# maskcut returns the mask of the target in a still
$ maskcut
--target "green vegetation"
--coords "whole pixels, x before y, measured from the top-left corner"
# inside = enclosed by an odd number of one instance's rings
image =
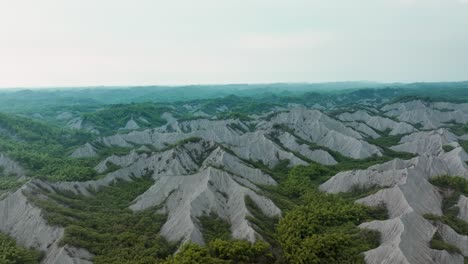
[[[272,127],[278,130],[284,131],[289,133],[295,137],[298,144],[303,144],[308,145],[311,150],[320,149],[327,151],[338,163],[337,165],[329,166],[329,172],[333,175],[341,171],[356,169],[364,169],[374,165],[386,162],[396,158],[405,159],[410,159],[416,156],[414,154],[403,152],[398,152],[390,149],[389,147],[397,144],[404,135],[392,136],[388,135],[389,131],[384,132],[381,137],[374,139],[370,138],[366,140],[372,144],[376,145],[383,150],[383,155],[381,156],[374,155],[364,159],[355,159],[345,156],[338,152],[305,140],[298,136],[292,129],[285,125],[279,125],[277,124]],[[285,148],[277,138],[277,133],[273,132],[270,136],[271,139],[280,146],[290,152],[292,152],[298,157],[312,164],[315,163],[302,155]]]
[[[380,240],[378,233],[365,230],[358,229],[357,225],[369,219],[366,207],[347,201],[334,195],[329,195],[317,192],[307,194],[305,198],[305,204],[299,206],[288,213],[280,222],[278,226],[278,240],[282,247],[286,260],[290,263],[364,263],[362,252],[378,246]]]
[[[387,219],[387,213],[385,208],[371,208],[353,203],[353,201],[365,193],[374,192],[378,188],[361,189],[357,188],[350,194],[330,195],[321,192],[316,188],[342,168],[338,166],[325,166],[313,163],[307,166],[296,166],[289,171],[278,187],[279,195],[293,200],[297,205],[285,213],[284,218],[279,221],[262,217],[257,210],[252,210],[257,221],[256,225],[262,227],[259,233],[265,236],[262,230],[272,230],[275,225],[277,231],[273,234],[266,233],[266,238],[271,238],[278,243],[275,253],[280,250],[282,254],[274,254],[279,259],[283,259],[288,263],[363,263],[362,252],[378,246],[379,242],[379,234],[371,231],[358,229],[357,224],[373,219]],[[275,250],[275,243],[271,243],[274,250]]]
[[[253,244],[247,241],[237,240],[224,240],[216,239],[204,247],[193,244],[185,244],[181,249],[177,255],[166,258],[166,261],[162,262],[164,264],[241,264],[245,263],[260,264],[272,263],[272,256],[269,252],[269,245],[263,242],[257,242]]]
[[[406,135],[395,135],[393,136],[389,135],[389,130],[382,132],[381,137],[375,139],[371,138],[366,139],[368,142],[379,147],[383,150],[383,154],[385,158],[392,159],[396,158],[405,159],[410,159],[414,157],[415,157],[415,155],[410,153],[402,152],[398,152],[391,149],[389,148],[392,146],[398,145],[401,139],[401,138]]]
[[[15,177],[0,177],[0,191],[4,190],[8,190],[15,189],[21,186],[25,182],[19,180]]]
[[[453,150],[454,149],[456,148],[450,145],[443,145],[442,147],[445,152],[449,152]]]
[[[449,252],[450,253],[454,253],[461,254],[461,250],[455,246],[449,243],[445,242],[441,236],[438,232],[436,232],[430,242],[430,247],[437,250],[445,250]]]
[[[161,117],[163,113],[171,110],[169,107],[156,104],[148,103],[132,104],[122,104],[110,105],[110,106],[100,110],[92,112],[87,112],[82,114],[83,122],[92,124],[101,134],[108,135],[115,133],[119,129],[124,127],[128,121],[132,119],[142,128],[154,127],[162,125],[166,123],[166,120]]]
[[[42,254],[37,251],[25,249],[17,245],[15,241],[9,237],[1,233],[0,234],[0,263],[5,264],[38,264],[42,258]]]
[[[264,214],[261,210],[249,196],[245,196],[244,199],[249,212],[253,215],[246,218],[250,221],[252,227],[257,233],[261,235],[264,240],[270,244],[272,251],[273,256],[277,259],[281,259],[282,250],[280,245],[277,240],[277,235],[276,228],[279,221],[279,217],[270,217]]]
[[[452,176],[444,175],[445,176],[440,176],[429,179],[432,184],[440,187],[452,189],[461,193],[468,196],[468,180],[465,179],[461,177]]]
[[[456,204],[457,204],[460,194],[468,195],[468,180],[460,177],[446,176],[440,176],[431,179],[430,182],[434,185],[446,189],[451,190],[451,192],[444,192],[444,195],[442,203],[442,207],[443,215],[441,216],[430,214],[423,215],[426,219],[434,221],[439,221],[449,226],[453,229],[458,233],[464,235],[468,235],[468,222],[462,220],[458,218],[459,209]]]
[[[95,254],[94,263],[98,264],[109,263],[132,263],[139,264],[154,263],[160,259],[167,257],[175,251],[175,245],[169,243],[159,235],[159,231],[167,216],[156,213],[157,208],[150,209],[135,213],[127,208],[134,199],[152,185],[153,181],[148,177],[143,178],[135,178],[131,183],[119,181],[110,186],[102,188],[92,196],[82,196],[69,193],[54,193],[43,191],[49,199],[34,199],[35,203],[45,211],[44,215],[50,225],[57,225],[65,227],[65,235],[61,243],[84,248]]]
[[[462,148],[466,151],[468,152],[468,140],[459,140],[459,143]]]
[[[228,240],[231,239],[230,224],[212,212],[211,214],[202,216],[198,218],[202,227],[203,237],[206,242],[210,242],[216,239]]]
[[[214,215],[206,215],[198,218],[207,246],[185,244],[175,256],[176,245],[163,239],[158,233],[167,216],[156,213],[159,208],[153,208],[140,212],[132,212],[128,208],[132,201],[154,182],[147,177],[127,182],[119,181],[86,197],[66,192],[53,193],[42,190],[45,199],[31,199],[45,211],[44,215],[50,224],[65,227],[65,235],[61,243],[85,248],[96,255],[94,263],[191,263],[363,263],[362,252],[377,246],[380,239],[378,233],[357,228],[360,223],[375,219],[384,219],[388,216],[385,208],[370,208],[353,202],[358,199],[378,191],[379,186],[356,186],[350,192],[333,195],[320,192],[317,187],[337,173],[346,170],[364,169],[396,158],[409,159],[413,154],[392,151],[389,147],[398,144],[402,136],[390,136],[388,131],[383,131],[380,138],[365,140],[382,148],[384,155],[358,160],[346,157],[337,152],[299,138],[293,129],[283,125],[275,125],[273,129],[287,131],[296,137],[298,143],[308,145],[310,149],[324,149],[338,161],[338,165],[326,166],[312,162],[298,153],[293,154],[311,163],[306,166],[289,167],[289,160],[283,160],[271,168],[259,161],[244,161],[271,175],[278,181],[279,186],[262,186],[258,193],[270,197],[283,211],[283,219],[266,216],[249,196],[244,197],[250,215],[248,219],[254,229],[266,241],[253,243],[231,239],[229,223]],[[108,92],[99,89],[76,92],[78,99],[60,98],[50,107],[22,107],[18,103],[10,111],[25,113],[30,116],[36,108],[46,117],[43,122],[11,114],[0,114],[0,151],[21,163],[28,171],[28,176],[55,181],[84,181],[101,177],[93,169],[99,159],[112,155],[127,155],[132,148],[106,147],[94,142],[99,158],[73,159],[68,157],[71,151],[87,142],[92,142],[96,135],[62,128],[63,124],[53,119],[59,111],[69,110],[81,116],[86,124],[92,125],[103,135],[116,134],[131,118],[142,128],[154,127],[167,123],[160,115],[168,110],[179,120],[195,119],[197,111],[203,111],[213,118],[224,119],[239,119],[242,123],[233,122],[228,127],[242,133],[252,131],[255,125],[251,121],[250,115],[266,113],[277,107],[285,107],[291,104],[311,105],[333,103],[339,108],[350,107],[358,99],[380,101],[398,96],[410,96],[399,100],[412,100],[420,98],[412,96],[426,84],[419,84],[409,89],[391,88],[351,90],[344,92],[312,92],[304,88],[293,92],[266,92],[263,88],[251,93],[214,92],[202,89],[205,94],[192,101],[194,95],[182,95],[181,90],[162,92],[163,96],[147,89],[136,96],[129,96],[134,89],[111,89],[117,94],[111,99]],[[468,182],[462,178],[444,176],[430,180],[434,185],[454,190],[443,199],[443,216],[425,215],[429,219],[445,223],[461,234],[468,234],[468,224],[457,218],[456,202],[460,193],[468,194]],[[22,183],[7,175],[0,169],[0,191],[18,187]],[[436,94],[428,99],[445,98],[468,100],[461,90],[455,89],[455,95],[436,88]],[[435,234],[430,246],[456,252],[456,248],[442,241],[439,234]],[[177,147],[185,143],[198,142],[201,138],[191,138],[166,146],[162,150]],[[22,255],[10,243],[3,243],[0,236],[0,245],[7,245],[8,256]],[[466,134],[468,129],[465,125],[452,125],[452,132]],[[58,95],[51,92],[39,100],[45,101]],[[114,164],[109,164],[109,172],[119,168]],[[468,141],[460,141],[461,145],[468,150]],[[281,145],[274,135],[269,135],[277,144]],[[176,102],[160,104],[154,101],[167,101]],[[30,263],[23,259],[13,263]],[[99,94],[90,100],[89,94]],[[162,151],[152,147],[148,151]],[[450,151],[449,146],[444,146],[444,151]],[[25,94],[37,94],[26,90]],[[58,104],[70,104],[65,108]],[[193,107],[182,107],[183,103]],[[7,99],[0,96],[0,102]]]
[[[91,135],[81,131],[74,131],[60,128],[37,121],[26,118],[13,115],[0,114],[0,152],[17,161],[29,171],[28,175],[35,177],[39,177],[54,181],[67,181],[86,180],[94,178],[96,174],[93,169],[94,165],[93,161],[84,159],[73,159],[68,157],[68,154],[75,148],[91,139]]]
[[[461,136],[467,134],[468,134],[468,124],[452,123],[450,127],[450,130],[455,134],[459,136]]]
[[[357,227],[360,223],[376,219],[387,219],[388,215],[384,207],[372,208],[354,203],[355,200],[369,194],[378,191],[378,187],[362,188],[356,187],[351,192],[337,195],[326,194],[318,190],[318,186],[342,169],[357,168],[365,168],[375,163],[375,159],[361,164],[357,161],[337,166],[326,166],[314,163],[306,166],[296,166],[288,169],[289,161],[283,160],[273,168],[269,168],[261,162],[248,162],[254,166],[274,175],[280,184],[276,187],[262,186],[262,194],[269,196],[283,211],[285,217],[281,219],[267,217],[249,196],[244,197],[247,207],[252,216],[248,218],[254,228],[270,246],[268,250],[271,259],[279,263],[364,263],[362,253],[379,245],[380,237],[378,232],[363,230]],[[220,262],[219,255],[213,252],[213,241],[230,241],[225,244],[232,246],[234,242],[227,239],[227,223],[214,216],[205,216],[199,219],[202,224],[204,235],[209,242],[207,246],[187,245],[176,255],[168,259],[166,263],[262,263],[258,261],[242,262],[230,258],[230,262]],[[188,261],[194,258],[194,262]]]

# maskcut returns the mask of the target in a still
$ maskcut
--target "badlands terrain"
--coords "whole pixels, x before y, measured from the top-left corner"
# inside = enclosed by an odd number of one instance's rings
[[[99,102],[82,100],[75,104],[48,105],[40,102],[23,109],[17,104],[12,111],[0,112],[0,233],[0,263],[88,264],[93,263],[418,263],[468,263],[468,123],[468,88],[464,82],[439,90],[443,84],[387,88],[338,90],[330,93],[300,90],[293,93],[251,94],[236,96],[225,94],[194,100],[177,99],[160,102]],[[21,94],[29,91],[13,91],[7,95],[21,102]],[[423,91],[433,91],[433,98]]]

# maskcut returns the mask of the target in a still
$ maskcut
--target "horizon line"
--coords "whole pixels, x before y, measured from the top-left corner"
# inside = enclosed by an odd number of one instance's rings
[[[378,81],[359,80],[351,81],[334,81],[312,82],[303,81],[305,82],[250,82],[216,83],[203,83],[181,84],[139,84],[117,85],[68,85],[42,86],[0,86],[0,90],[18,90],[41,89],[71,89],[110,88],[130,88],[153,87],[171,87],[175,88],[179,87],[214,86],[222,86],[243,85],[247,86],[252,85],[308,85],[331,84],[361,83],[384,85],[393,85],[424,84],[434,83],[432,84],[453,83],[467,83],[468,79],[464,80],[450,81],[418,81],[402,82],[394,81],[396,82]]]

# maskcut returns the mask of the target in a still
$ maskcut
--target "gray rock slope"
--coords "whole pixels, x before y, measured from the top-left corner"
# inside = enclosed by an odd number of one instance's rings
[[[96,148],[91,145],[90,143],[86,143],[86,144],[79,148],[74,151],[70,156],[76,158],[94,157],[97,156]]]
[[[129,208],[135,211],[143,210],[156,206],[162,208],[158,211],[169,216],[160,233],[170,241],[192,241],[203,245],[202,227],[198,219],[200,216],[214,214],[230,223],[233,237],[253,241],[260,237],[251,226],[247,218],[251,215],[245,202],[247,196],[268,216],[281,216],[281,211],[271,200],[262,195],[258,185],[276,185],[276,181],[266,174],[226,151],[217,143],[201,140],[194,140],[170,148],[162,152],[144,153],[138,154],[135,150],[124,156],[111,156],[102,161],[96,168],[99,171],[105,171],[110,162],[120,169],[109,173],[104,178],[94,181],[49,183],[41,181],[32,182],[0,202],[1,221],[0,230],[13,236],[20,244],[45,251],[47,256],[43,263],[88,263],[92,256],[85,250],[68,247],[59,247],[58,242],[63,235],[63,228],[49,226],[41,216],[41,210],[28,201],[26,194],[34,194],[35,187],[52,191],[69,191],[84,195],[93,195],[88,190],[97,190],[118,180],[132,181],[134,177],[151,176],[155,181],[154,185],[136,199]],[[34,199],[41,199],[36,195]]]
[[[285,150],[269,137],[270,133],[278,126],[283,126],[294,131],[295,135],[303,140],[340,153],[351,158],[364,158],[374,155],[382,155],[379,148],[366,142],[360,133],[338,121],[316,110],[309,110],[301,108],[296,108],[286,112],[277,114],[267,120],[260,119],[253,123],[248,123],[237,120],[218,120],[200,119],[182,122],[173,121],[162,127],[140,131],[133,131],[127,134],[119,134],[99,139],[99,143],[110,146],[134,147],[140,145],[151,145],[160,149],[184,139],[191,137],[198,137],[222,144],[234,151],[236,155],[244,159],[260,161],[268,165],[274,165],[281,160],[288,159],[292,165],[305,164],[304,160],[290,152]],[[321,157],[324,152],[310,152],[303,147],[288,145],[295,151],[312,160],[326,164],[335,163],[331,156]]]
[[[15,239],[20,244],[26,247],[36,249],[45,252],[45,257],[42,263],[49,264],[61,263],[66,264],[91,264],[92,255],[85,250],[67,246],[60,246],[59,242],[62,237],[64,232],[63,228],[48,225],[46,221],[42,216],[42,211],[30,202],[25,194],[33,192],[36,187],[34,183],[29,183],[24,186],[4,199],[0,201],[0,231],[9,235]]]
[[[294,130],[294,133],[303,139],[338,152],[346,156],[357,159],[364,158],[374,155],[381,155],[380,149],[375,146],[370,144],[363,140],[363,136],[358,132],[346,126],[341,122],[330,117],[316,110],[309,110],[302,108],[297,108],[287,112],[282,112],[277,114],[270,119],[262,122],[257,126],[267,128],[277,125],[284,125]]]
[[[388,118],[380,116],[372,116],[364,110],[360,110],[353,113],[344,113],[338,116],[338,119],[350,122],[355,121],[364,122],[368,126],[380,131],[384,131],[388,129],[390,130],[390,135],[407,134],[416,131],[414,127],[407,123],[401,122],[397,122]]]
[[[466,104],[459,105],[447,103],[429,103],[418,100],[408,102],[391,104],[385,106],[381,109],[386,115],[398,118],[401,121],[413,124],[421,124],[424,129],[433,129],[441,127],[446,123],[454,122],[459,123],[468,123],[468,112],[466,108]]]
[[[68,120],[66,124],[68,128],[75,129],[83,129],[87,131],[92,133],[99,134],[99,131],[91,124],[86,122],[80,117],[76,117],[69,120]]]
[[[270,199],[264,196],[260,186],[277,184],[273,178],[251,165],[251,162],[261,162],[270,167],[283,160],[289,160],[291,165],[306,164],[310,161],[331,165],[338,163],[330,153],[337,152],[345,156],[358,159],[383,154],[379,148],[367,142],[364,138],[381,136],[376,132],[391,129],[391,134],[406,134],[392,150],[416,153],[416,158],[408,160],[397,159],[362,170],[340,172],[320,186],[321,190],[332,193],[346,192],[356,187],[380,187],[379,191],[357,201],[372,206],[386,206],[390,216],[388,220],[363,223],[360,227],[378,230],[382,235],[381,246],[365,252],[366,263],[461,263],[468,252],[468,237],[458,234],[448,226],[431,222],[422,217],[427,213],[441,215],[442,196],[440,190],[428,182],[430,178],[440,175],[455,175],[468,178],[468,156],[458,142],[461,138],[441,127],[448,121],[465,122],[468,106],[445,103],[430,103],[414,101],[383,106],[381,111],[400,120],[401,122],[362,111],[345,113],[334,119],[319,111],[292,106],[267,116],[257,116],[253,121],[202,119],[179,122],[169,113],[162,114],[168,123],[161,127],[100,138],[77,149],[71,157],[90,157],[98,155],[96,146],[119,146],[130,147],[134,150],[123,156],[108,156],[94,168],[100,173],[106,173],[104,177],[94,181],[49,183],[41,181],[30,182],[0,201],[0,231],[10,234],[22,245],[46,251],[45,264],[60,263],[89,264],[93,256],[85,250],[67,246],[61,247],[58,242],[63,235],[63,228],[49,226],[41,215],[41,210],[28,200],[37,188],[72,192],[84,195],[92,195],[91,190],[96,190],[117,180],[132,181],[135,177],[150,176],[155,180],[153,186],[136,198],[129,208],[138,211],[156,207],[169,217],[160,231],[169,241],[193,241],[200,244],[205,243],[199,216],[215,214],[230,223],[233,237],[253,241],[261,236],[255,232],[248,220],[251,215],[245,201],[249,197],[266,216],[281,216],[281,211]],[[453,254],[429,248],[429,243],[435,232],[439,232],[444,240],[459,247],[463,254]],[[462,195],[458,201],[459,219],[468,220],[468,199]],[[411,124],[423,124],[424,131],[417,131]],[[444,151],[443,145],[453,146],[452,150]],[[0,163],[2,158],[12,164],[6,157],[0,155]]]
[[[128,130],[132,130],[139,129],[140,127],[137,122],[133,119],[131,119],[126,123],[125,127],[124,127],[120,129]]]
[[[400,140],[400,144],[395,146],[391,147],[392,150],[417,154],[424,154],[424,153],[436,156],[443,152],[443,146],[448,145],[454,147],[459,147],[458,140],[457,136],[447,130],[447,129],[442,128],[437,130],[429,131],[424,131],[415,133],[405,136]]]
[[[422,216],[429,213],[438,215],[442,215],[441,206],[442,198],[437,188],[430,184],[428,180],[432,177],[442,175],[455,175],[468,178],[468,169],[466,163],[468,156],[460,146],[447,153],[435,151],[431,144],[426,144],[424,153],[424,148],[419,149],[420,156],[409,160],[401,160],[397,159],[383,164],[373,166],[365,170],[341,172],[320,186],[322,190],[333,193],[350,191],[354,186],[369,187],[377,186],[383,189],[357,202],[372,206],[384,205],[389,211],[390,219],[382,221],[374,221],[362,224],[361,227],[379,231],[382,235],[381,244],[378,248],[365,252],[365,259],[367,263],[463,263],[463,256],[459,254],[450,254],[446,251],[433,250],[428,245],[435,232],[439,231],[446,241],[460,247],[465,254],[467,237],[457,234],[446,225],[436,226]],[[461,203],[465,202],[462,197]]]

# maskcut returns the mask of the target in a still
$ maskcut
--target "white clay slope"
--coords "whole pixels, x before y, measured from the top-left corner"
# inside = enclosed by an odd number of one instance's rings
[[[115,146],[130,147],[140,145],[152,145],[158,148],[163,148],[168,144],[173,144],[183,139],[191,137],[199,137],[209,141],[213,141],[227,146],[244,159],[249,159],[263,162],[269,165],[274,165],[283,159],[289,159],[292,165],[304,164],[304,161],[297,157],[292,153],[285,151],[267,137],[274,125],[285,125],[294,130],[300,138],[318,144],[352,158],[365,158],[374,155],[382,155],[379,148],[364,141],[362,135],[351,128],[346,126],[340,121],[333,119],[318,111],[299,108],[278,114],[269,120],[260,121],[253,132],[246,124],[238,120],[216,120],[200,119],[182,122],[172,122],[159,128],[140,131],[134,131],[127,134],[118,134],[113,136],[101,138],[98,142],[108,146]],[[330,158],[325,162],[333,162]]]
[[[385,111],[386,115],[398,118],[401,121],[413,124],[422,124],[424,129],[433,129],[438,128],[450,122],[463,123],[468,123],[468,112],[466,111],[464,106],[460,106],[460,110],[452,106],[451,109],[440,109],[440,105],[435,104],[435,105],[418,100],[408,102],[391,104],[385,106],[380,110]]]
[[[453,147],[459,147],[457,136],[450,132],[446,129],[441,128],[441,129],[430,131],[424,131],[415,133],[405,136],[400,140],[400,144],[395,146],[391,147],[392,150],[417,154],[428,154],[436,156],[444,152],[443,147],[447,145]]]
[[[4,199],[0,201],[0,231],[9,235],[15,239],[20,244],[28,248],[33,248],[45,252],[45,255],[42,264],[54,264],[58,263],[69,264],[91,264],[92,254],[83,249],[79,249],[67,246],[60,246],[59,242],[63,235],[63,228],[48,225],[46,221],[42,216],[41,210],[28,200],[24,193],[29,193],[36,188],[34,183],[29,183],[24,186]]]
[[[187,240],[203,244],[203,239],[197,218],[205,214],[215,213],[231,224],[232,237],[254,241],[258,235],[250,226],[246,218],[250,215],[244,201],[245,196],[249,196],[267,216],[279,216],[281,212],[272,201],[256,193],[261,190],[256,185],[276,185],[275,181],[268,175],[228,153],[214,143],[205,141],[196,141],[187,143],[162,152],[138,154],[134,151],[123,157],[112,156],[104,160],[96,169],[106,171],[106,164],[109,162],[122,167],[99,180],[84,182],[38,183],[43,189],[69,191],[85,195],[92,195],[88,190],[97,190],[101,187],[106,186],[118,179],[127,181],[131,181],[133,177],[140,177],[150,174],[155,180],[154,186],[137,198],[131,208],[135,210],[141,210],[156,206],[164,206],[160,213],[167,213],[169,217],[162,230],[162,235],[172,241]]]
[[[320,186],[321,190],[332,193],[347,192],[356,187],[381,187],[379,191],[357,201],[370,206],[384,205],[388,209],[390,220],[365,222],[360,227],[378,230],[382,235],[381,246],[365,252],[366,263],[463,263],[463,255],[431,249],[428,244],[435,232],[439,232],[446,241],[455,245],[467,256],[468,248],[468,237],[458,234],[448,226],[431,223],[422,216],[427,213],[441,215],[442,197],[438,189],[429,182],[429,178],[441,175],[455,175],[468,178],[468,156],[458,142],[459,138],[446,129],[417,132],[411,124],[422,123],[425,128],[439,128],[449,117],[458,122],[465,122],[467,106],[446,103],[432,104],[418,101],[383,106],[382,110],[404,122],[397,122],[388,118],[373,116],[363,111],[341,114],[338,121],[321,112],[297,107],[249,122],[237,120],[216,120],[202,119],[179,122],[168,112],[162,116],[169,122],[161,127],[100,138],[97,142],[89,143],[76,150],[71,157],[95,157],[98,151],[95,146],[124,146],[136,149],[123,156],[113,155],[102,160],[95,169],[100,173],[108,173],[103,178],[93,181],[48,183],[40,181],[31,182],[0,201],[0,231],[10,234],[22,245],[46,251],[45,264],[60,263],[89,264],[92,257],[86,250],[59,246],[58,241],[63,235],[63,228],[49,226],[41,215],[41,211],[24,196],[38,187],[52,191],[59,190],[85,195],[93,195],[91,191],[109,185],[117,180],[132,181],[136,177],[151,176],[156,182],[133,202],[129,209],[138,211],[157,207],[160,213],[168,214],[168,218],[160,233],[170,241],[191,241],[204,244],[203,229],[198,217],[214,214],[229,223],[232,237],[254,241],[259,237],[247,219],[251,215],[245,201],[248,196],[266,216],[281,216],[281,211],[272,201],[263,195],[259,185],[277,185],[273,178],[251,165],[250,161],[261,162],[271,167],[286,159],[293,165],[306,164],[308,160],[330,165],[337,163],[327,150],[332,150],[352,158],[365,158],[374,155],[382,155],[381,149],[365,141],[366,137],[379,137],[375,130],[391,129],[394,135],[412,133],[402,138],[398,145],[390,147],[394,150],[413,153],[419,155],[409,160],[397,159],[365,169],[339,173]],[[460,219],[468,220],[468,199],[462,195],[458,201]],[[455,149],[443,151],[445,145],[450,145]]]
[[[414,127],[409,124],[402,122],[397,122],[388,118],[379,116],[372,116],[362,110],[360,110],[353,113],[344,113],[338,116],[338,119],[349,122],[356,121],[364,122],[367,125],[377,130],[382,131],[389,129],[391,130],[389,134],[391,135],[406,134],[416,131]]]
[[[361,227],[377,230],[382,234],[381,244],[378,248],[365,252],[365,259],[367,263],[409,263],[413,264],[434,263],[463,263],[463,256],[456,254],[450,254],[445,251],[434,250],[429,247],[429,243],[433,235],[439,228],[423,217],[424,214],[442,215],[441,206],[442,198],[437,188],[427,181],[432,177],[442,175],[456,175],[468,178],[467,166],[465,162],[468,158],[465,152],[459,147],[448,153],[441,153],[437,156],[432,156],[431,147],[427,147],[429,152],[407,161],[395,160],[363,170],[343,172],[338,174],[320,186],[322,190],[334,193],[350,191],[354,186],[367,187],[382,187],[380,191],[357,201],[370,206],[384,205],[388,209],[390,220],[374,221],[362,224]],[[462,242],[464,236],[459,237],[452,234],[452,240]]]

